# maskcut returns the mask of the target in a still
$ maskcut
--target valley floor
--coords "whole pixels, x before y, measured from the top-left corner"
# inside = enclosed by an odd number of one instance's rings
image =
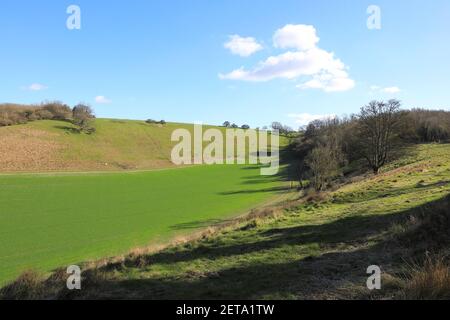
[[[450,217],[450,144],[436,145],[421,145],[407,157],[394,163],[378,176],[370,176],[342,187],[335,191],[320,195],[314,194],[255,213],[251,217],[224,228],[211,229],[200,238],[156,252],[135,251],[131,255],[89,265],[83,275],[83,290],[75,293],[64,289],[64,272],[56,272],[50,279],[33,285],[33,294],[40,297],[68,299],[323,299],[416,298],[427,298],[421,290],[415,297],[408,289],[411,265],[420,264],[433,254],[444,255],[448,253]],[[382,291],[369,291],[366,286],[367,267],[378,264],[382,270]],[[29,274],[5,290],[4,295],[13,295],[18,286],[32,282]],[[432,290],[440,298],[440,291]]]
[[[256,166],[223,165],[219,166],[199,166],[174,169],[138,172],[49,174],[20,174],[0,175],[0,286],[13,279],[26,270],[33,269],[44,272],[88,260],[117,255],[141,246],[157,247],[176,237],[184,237],[210,224],[219,223],[247,212],[252,208],[269,200],[285,190],[285,184],[276,177],[264,177],[260,175],[260,168]]]

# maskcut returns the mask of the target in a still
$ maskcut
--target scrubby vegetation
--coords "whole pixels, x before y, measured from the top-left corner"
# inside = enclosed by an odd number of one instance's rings
[[[89,105],[81,104],[76,105],[73,109],[64,103],[57,101],[51,102],[44,102],[38,105],[0,104],[0,127],[5,126],[9,126],[21,124],[25,124],[32,121],[41,120],[52,120],[72,122],[79,127],[79,132],[93,133],[96,129],[90,126],[91,119],[95,118],[93,110]]]
[[[330,186],[332,181],[340,177],[370,170],[377,174],[389,163],[405,154],[413,144],[422,143],[443,142],[448,140],[450,136],[450,112],[442,111],[431,111],[419,109],[405,110],[400,109],[401,103],[396,100],[385,101],[373,101],[361,108],[360,114],[345,118],[337,118],[313,121],[292,140],[290,147],[299,161],[298,176],[300,180],[309,180],[312,187],[319,191],[325,189]]]

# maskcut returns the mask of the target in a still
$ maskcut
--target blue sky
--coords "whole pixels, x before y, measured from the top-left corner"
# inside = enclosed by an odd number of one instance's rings
[[[2,0],[0,7],[0,102],[34,103],[44,100],[61,100],[72,105],[80,101],[91,103],[99,117],[142,119],[152,118],[170,121],[220,124],[225,120],[259,127],[278,120],[296,128],[311,115],[341,115],[357,112],[362,105],[373,99],[399,98],[405,107],[449,108],[450,104],[449,76],[450,72],[450,2],[446,0],[421,1],[415,0],[378,1],[350,0],[329,1],[221,0],[130,0],[126,1],[86,0],[60,1],[48,0]],[[67,7],[73,3],[81,8],[81,30],[66,29]],[[368,6],[374,4],[381,8],[381,30],[368,30],[366,23]]]

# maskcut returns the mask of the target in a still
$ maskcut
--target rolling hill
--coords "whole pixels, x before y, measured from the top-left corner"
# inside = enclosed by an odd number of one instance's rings
[[[185,128],[192,131],[192,125],[171,123],[164,125],[148,124],[143,121],[104,119],[96,119],[94,125],[97,133],[90,135],[77,133],[75,126],[68,122],[47,120],[31,122],[27,124],[7,127],[0,127],[0,172],[16,172],[20,171],[31,172],[54,171],[104,171],[137,170],[174,167],[169,158],[172,147],[171,134],[174,129]]]

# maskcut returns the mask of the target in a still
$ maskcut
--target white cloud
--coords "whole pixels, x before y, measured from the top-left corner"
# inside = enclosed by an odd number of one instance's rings
[[[329,53],[319,48],[315,48],[307,51],[290,51],[276,56],[272,56],[265,60],[259,63],[259,65],[252,70],[248,71],[243,68],[237,69],[226,75],[221,75],[221,78],[225,79],[254,81],[267,81],[279,78],[294,79],[303,76],[312,76],[325,71],[330,74],[337,75],[346,76],[345,65],[339,60],[334,58],[334,53]]]
[[[276,56],[272,56],[261,62],[250,71],[242,67],[227,74],[219,74],[220,79],[250,81],[258,82],[265,81],[269,81],[277,78],[294,80],[303,77],[309,77],[309,80],[297,86],[299,89],[319,89],[327,92],[344,91],[351,89],[355,86],[355,82],[349,78],[346,65],[340,60],[335,57],[334,53],[323,50],[316,46],[319,39],[315,34],[316,33],[314,27],[301,25],[289,25],[277,31],[274,37],[274,44],[281,48],[295,47],[299,51],[288,51]],[[301,34],[305,34],[304,38]]]
[[[112,101],[104,96],[99,96],[95,97],[95,102],[101,104],[108,104],[112,102]]]
[[[333,114],[317,115],[306,113],[303,113],[299,114],[289,114],[288,117],[294,119],[296,124],[299,124],[300,126],[304,126],[315,120],[319,120],[332,119],[336,118],[336,115]]]
[[[48,87],[42,84],[36,83],[34,83],[26,87],[23,88],[30,91],[40,91],[48,89]]]
[[[396,87],[386,87],[388,88],[384,88],[383,91],[383,92],[387,93],[396,94],[394,93],[399,93],[401,91],[400,88]]]
[[[333,92],[346,91],[352,89],[355,85],[354,80],[350,79],[347,73],[345,72],[339,75],[339,74],[326,73],[314,76],[313,79],[297,86],[297,88],[304,90],[309,89],[320,89],[326,92]]]
[[[289,24],[284,27],[276,31],[276,32],[273,38],[274,46],[276,48],[286,49],[287,48],[294,48],[301,51],[310,49],[315,48],[320,39],[316,34],[316,30],[313,26],[309,25],[295,25]]]
[[[371,93],[379,92],[383,93],[392,94],[400,93],[401,91],[401,89],[400,88],[395,86],[389,87],[381,87],[376,85],[372,85],[370,88]]]
[[[239,55],[243,57],[247,57],[263,49],[262,45],[257,42],[254,37],[242,37],[238,35],[233,35],[229,36],[230,40],[226,43],[224,45],[225,48],[230,50],[233,55]]]

